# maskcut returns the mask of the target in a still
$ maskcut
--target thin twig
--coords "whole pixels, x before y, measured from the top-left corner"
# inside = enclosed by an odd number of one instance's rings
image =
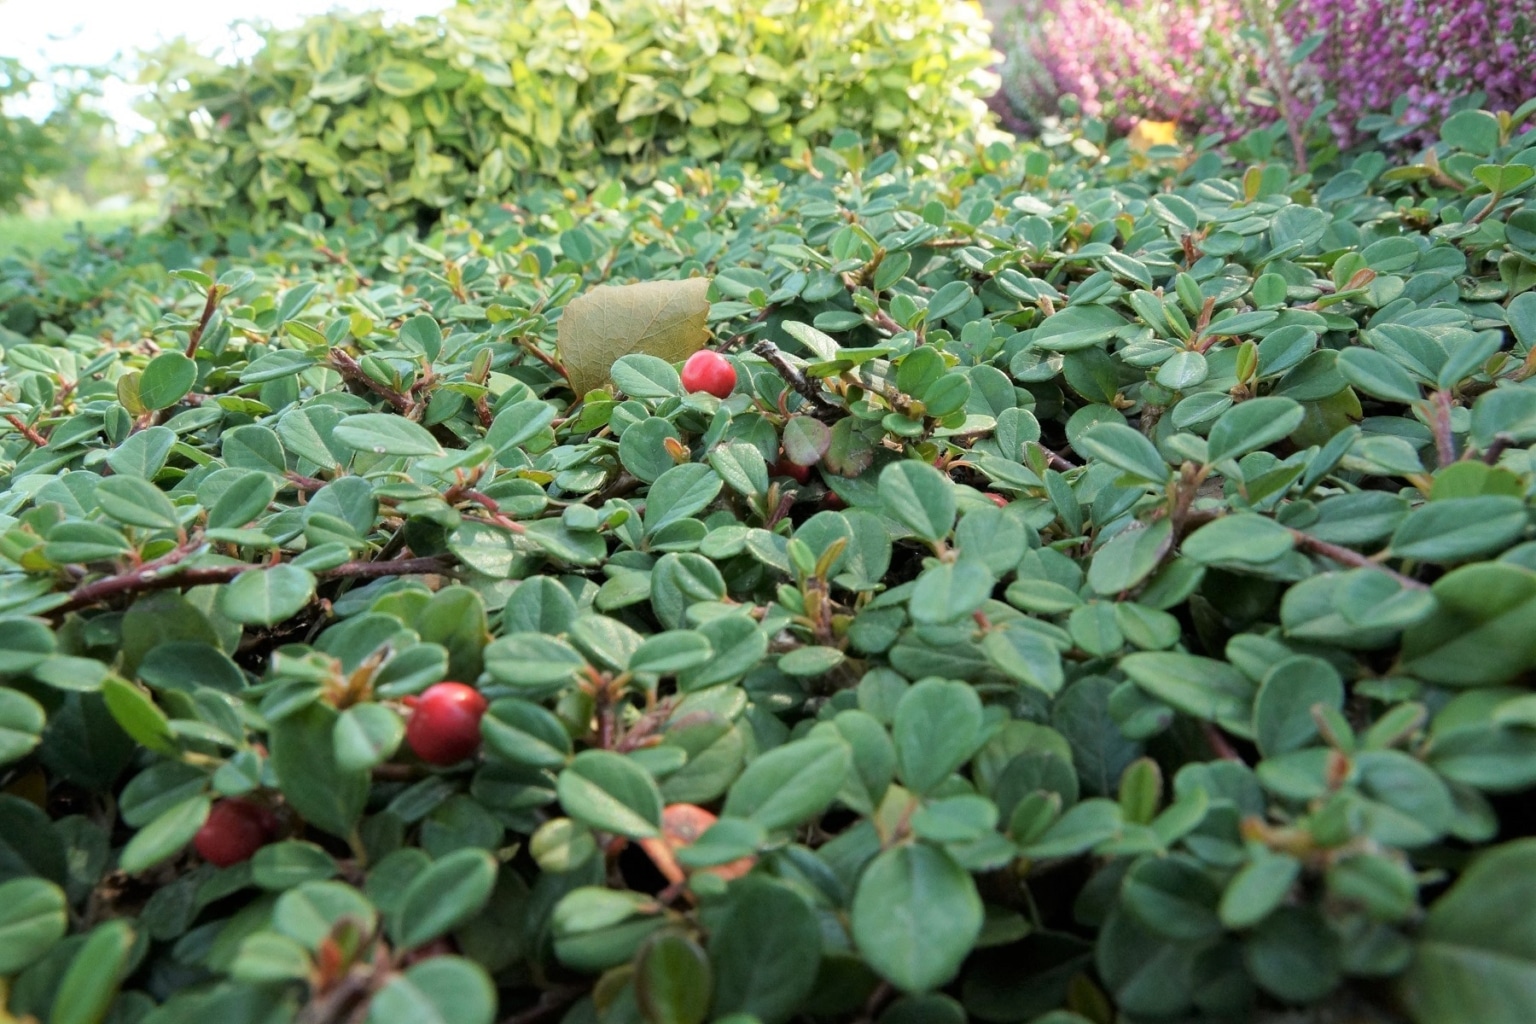
[[[1298,547],[1327,558],[1335,562],[1353,567],[1371,569],[1390,576],[1406,589],[1428,590],[1427,584],[1397,572],[1353,550],[1312,537],[1299,530],[1291,529],[1289,531]]]
[[[777,304],[770,303],[748,322],[744,328],[716,347],[720,353],[728,353],[746,341],[752,329],[765,321],[778,310]]]
[[[520,336],[514,340],[523,351],[533,356],[545,365],[558,373],[568,381],[571,379],[568,369],[556,358],[543,351],[535,341],[524,336]]]
[[[536,1004],[503,1019],[499,1024],[533,1024],[558,1013],[586,993],[587,989],[573,986],[544,991]]]
[[[888,332],[893,335],[902,333],[905,329],[898,323],[885,311],[877,306],[875,311],[872,315],[875,326]],[[845,286],[850,294],[856,294],[860,287],[858,280],[852,273],[846,273],[841,276]]]
[[[818,409],[829,411],[838,411],[839,407],[825,396],[802,372],[790,363],[782,351],[771,341],[761,340],[753,346],[753,352],[765,359],[793,389]]]
[[[218,284],[211,284],[208,289],[205,304],[199,322],[190,333],[189,340],[185,353],[188,358],[195,358],[204,333],[215,312],[219,301],[225,293],[225,289]]]
[[[415,410],[415,404],[406,396],[374,379],[365,372],[357,361],[340,348],[331,348],[328,357],[329,364],[349,383],[363,387],[385,399],[401,414],[409,416]]]
[[[164,572],[195,552],[198,548],[187,546],[177,548],[165,556],[132,571],[100,579],[72,590],[64,603],[51,610],[53,615],[61,615],[125,595],[168,589],[227,583],[246,572],[268,568],[263,564],[241,564],[192,568],[177,572]],[[321,580],[344,579],[374,579],[387,576],[427,575],[445,572],[457,563],[451,555],[434,555],[382,561],[356,560],[316,572],[315,576]]]
[[[1504,432],[1495,435],[1488,447],[1482,454],[1482,461],[1488,465],[1492,466],[1497,464],[1504,451],[1513,443],[1513,436]]]
[[[39,448],[46,446],[48,440],[34,428],[20,419],[17,415],[7,414],[4,418],[8,423],[33,445]]]
[[[1214,754],[1221,759],[1243,763],[1243,759],[1221,730],[1214,723],[1206,722],[1201,724],[1203,733]]]
[[[1457,459],[1454,436],[1451,420],[1452,406],[1450,393],[1445,390],[1438,390],[1433,394],[1434,414],[1433,430],[1436,442],[1439,467],[1448,466]]]

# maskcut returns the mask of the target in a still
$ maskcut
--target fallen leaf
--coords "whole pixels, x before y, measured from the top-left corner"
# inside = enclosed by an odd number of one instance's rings
[[[703,347],[709,338],[707,321],[710,305],[705,296],[711,281],[703,277],[677,281],[660,281],[618,286],[599,286],[568,303],[559,322],[557,350],[575,392],[581,396],[608,383],[613,363],[627,354],[649,354],[670,362],[679,362]]]

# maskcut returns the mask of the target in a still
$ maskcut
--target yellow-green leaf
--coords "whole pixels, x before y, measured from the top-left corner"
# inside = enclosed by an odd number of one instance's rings
[[[621,286],[599,286],[568,304],[560,320],[557,345],[559,356],[578,395],[606,385],[613,362],[628,354],[649,354],[670,362],[678,362],[703,347],[708,338],[707,320],[710,304],[706,298],[709,282],[705,277],[678,281],[660,281]]]

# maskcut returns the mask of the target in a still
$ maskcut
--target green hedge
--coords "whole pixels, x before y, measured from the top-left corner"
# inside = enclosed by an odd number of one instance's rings
[[[909,155],[973,131],[986,117],[981,97],[994,89],[987,27],[973,5],[955,0],[797,0],[760,6],[729,0],[533,0],[460,4],[433,18],[385,26],[377,15],[320,17],[292,30],[266,32],[262,49],[249,60],[227,68],[182,47],[167,52],[149,70],[157,89],[147,110],[165,141],[162,156],[174,203],[216,225],[264,228],[314,209],[345,217],[361,205],[409,213],[457,204],[467,197],[502,197],[536,176],[591,182],[594,174],[617,173],[642,182],[666,159],[795,160],[839,129],[851,129]]]
[[[1536,224],[1528,196],[1536,141],[1478,112],[1450,119],[1431,160],[1397,167],[1367,154],[1326,179],[1264,159],[1265,136],[1174,170],[1081,138],[990,149],[943,178],[913,174],[845,137],[788,184],[714,165],[631,191],[614,181],[585,197],[543,188],[432,233],[290,224],[238,260],[116,239],[34,263],[0,260],[5,359],[0,501],[0,992],[10,1016],[59,1024],[230,1024],[748,1021],[1233,1022],[1294,1017],[1528,1024],[1534,1014],[1536,850],[1526,809],[1536,784],[1536,464]],[[443,767],[411,754],[412,696],[451,678],[488,699],[475,755]],[[650,347],[703,344],[702,320],[739,373],[733,395],[690,394]],[[258,854],[219,868],[188,845],[237,796],[265,808]],[[606,347],[611,387],[575,394],[560,358]],[[645,299],[593,285],[645,281]]]

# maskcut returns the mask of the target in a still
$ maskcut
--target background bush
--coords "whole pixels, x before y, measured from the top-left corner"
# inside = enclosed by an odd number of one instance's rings
[[[1282,116],[1289,101],[1299,125],[1319,107],[1335,140],[1346,147],[1382,131],[1386,140],[1434,141],[1436,120],[1470,105],[1513,111],[1536,92],[1536,4],[1523,0],[1506,3],[1361,0],[1024,0],[1002,20],[1000,37],[1005,50],[1004,89],[1011,101],[1037,123],[1060,112],[1060,97],[1072,96],[1081,110],[1127,131],[1137,120],[1175,121],[1192,134],[1213,131],[1228,135]]]
[[[1531,0],[1403,0],[1293,0],[1282,13],[1293,40],[1315,37],[1318,43],[1305,60],[1327,93],[1338,102],[1328,121],[1337,137],[1346,143],[1362,138],[1362,120],[1375,133],[1387,128],[1386,139],[1405,138],[1418,144],[1436,139],[1438,123],[1455,110],[1471,105],[1512,112],[1536,96],[1536,3]]]
[[[292,31],[268,31],[259,54],[230,68],[182,48],[169,53],[150,69],[157,88],[150,112],[165,140],[162,155],[175,204],[215,221],[260,229],[316,209],[343,216],[350,208],[407,212],[445,207],[475,196],[501,197],[533,175],[590,182],[599,170],[645,181],[661,161],[679,155],[760,162],[797,157],[841,127],[860,131],[874,143],[910,154],[954,138],[978,124],[983,96],[995,86],[986,26],[973,6],[948,0],[805,0],[757,5],[728,0],[596,0],[592,3],[534,0],[523,4],[467,3],[446,10],[441,18],[384,26],[377,16],[317,18]]]

